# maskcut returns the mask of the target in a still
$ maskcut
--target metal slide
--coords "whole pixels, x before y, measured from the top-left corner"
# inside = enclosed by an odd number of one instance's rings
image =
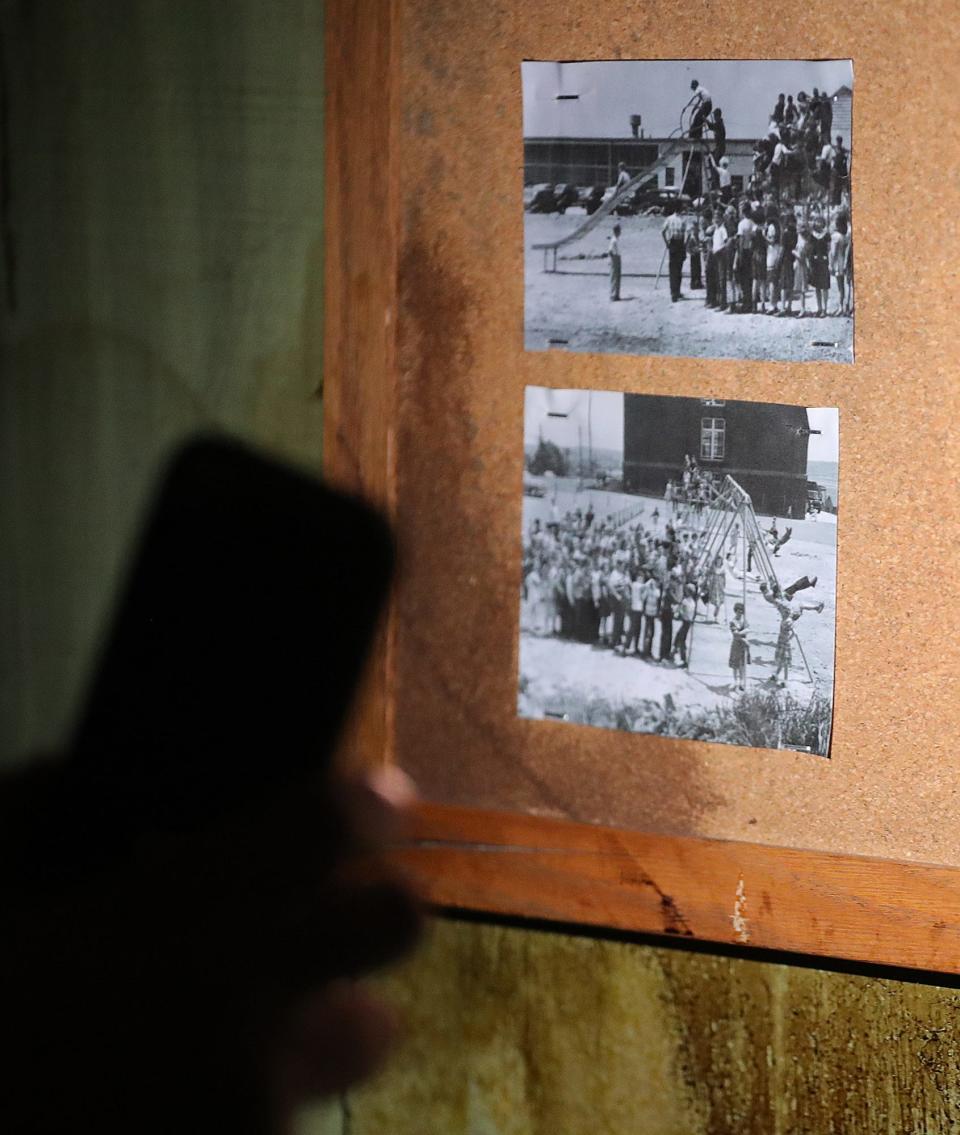
[[[611,214],[624,195],[645,181],[675,157],[677,153],[689,140],[683,135],[672,141],[658,157],[656,161],[645,167],[630,180],[620,193],[613,195],[597,209],[593,215],[587,218],[583,224],[567,235],[555,241],[532,244],[534,250],[555,251],[561,247],[580,240],[592,231]]]

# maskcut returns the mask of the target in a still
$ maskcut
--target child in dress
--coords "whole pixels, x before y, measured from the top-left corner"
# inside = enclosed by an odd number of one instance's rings
[[[808,225],[804,224],[800,227],[793,255],[794,261],[794,284],[800,299],[800,309],[799,318],[806,317],[805,295],[808,277],[808,264],[810,231]]]
[[[817,317],[823,317],[827,315],[828,296],[830,284],[830,268],[829,263],[830,237],[822,220],[817,218],[813,224],[810,236],[809,251],[809,273],[810,281],[815,290],[817,306]]]
[[[726,585],[726,571],[722,556],[718,554],[715,558],[706,580],[707,600],[714,608],[712,622],[717,624],[720,607],[724,604]]]
[[[779,223],[772,219],[767,222],[764,232],[766,243],[766,281],[760,309],[761,313],[766,313],[766,302],[770,303],[770,314],[779,315],[780,281],[780,271],[782,250],[780,228]]]
[[[780,286],[783,305],[779,314],[783,316],[793,316],[792,304],[795,272],[795,252],[798,241],[798,235],[795,216],[792,210],[786,216],[784,220],[781,242]]]
[[[749,645],[747,641],[748,625],[746,621],[744,604],[738,601],[734,606],[734,614],[729,623],[732,638],[729,659],[729,665],[733,673],[734,691],[746,691],[746,668],[750,658]]]

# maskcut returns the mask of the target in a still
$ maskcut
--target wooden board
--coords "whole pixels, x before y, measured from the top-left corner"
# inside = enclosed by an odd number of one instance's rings
[[[668,936],[850,959],[878,964],[945,971],[956,971],[960,952],[960,872],[953,868],[771,847],[740,842],[651,835],[554,820],[424,804],[418,813],[415,839],[394,856],[409,878],[436,903],[535,918],[567,920]]]
[[[820,2],[783,12],[773,26],[679,8],[670,16],[632,5],[615,17],[581,2],[465,8],[452,0],[401,0],[384,6],[337,0],[327,5],[330,81],[326,460],[332,475],[386,499],[397,520],[403,567],[361,734],[367,760],[387,752],[417,778],[428,801],[419,844],[403,853],[438,902],[657,930],[655,891],[648,883],[616,882],[600,855],[604,839],[629,847],[699,937],[736,942],[730,918],[741,864],[753,944],[960,970],[955,866],[960,864],[954,744],[960,722],[960,582],[954,569],[960,520],[960,450],[950,443],[960,408],[951,281],[952,190],[948,179],[931,195],[929,122],[945,124],[939,155],[956,152],[957,94],[928,79],[944,72],[959,35],[938,3],[882,15],[861,0],[840,9]],[[638,736],[516,717],[522,391],[529,384],[840,406],[843,513],[840,529],[836,709],[832,759]],[[521,58],[684,57],[707,57],[853,57],[856,78],[854,236],[857,247],[857,362],[851,367],[523,352],[520,72]],[[550,886],[544,886],[542,840],[574,840],[577,854],[550,856]],[[509,828],[522,851],[491,850]],[[601,882],[604,898],[591,908],[583,895]],[[775,917],[761,910],[765,890]]]

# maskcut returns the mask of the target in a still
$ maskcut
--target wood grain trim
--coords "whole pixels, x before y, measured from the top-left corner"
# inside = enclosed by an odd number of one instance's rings
[[[395,511],[394,437],[399,226],[399,70],[398,3],[394,0],[327,0],[325,14],[327,84],[326,97],[324,419],[324,466],[328,480],[381,506],[392,516]],[[380,632],[343,748],[353,762],[369,767],[389,759],[393,732],[390,680],[393,632],[389,617]]]
[[[394,851],[395,861],[431,903],[543,919],[578,922],[627,930],[941,972],[960,972],[960,870],[923,864],[801,851],[735,842],[643,834],[548,819],[426,804],[419,807],[411,840]]]

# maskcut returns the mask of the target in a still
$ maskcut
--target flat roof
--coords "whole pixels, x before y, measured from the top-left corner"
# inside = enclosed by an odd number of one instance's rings
[[[580,137],[566,136],[525,136],[523,142],[538,142],[605,145],[610,144],[642,145],[665,144],[672,144],[679,139],[667,137],[598,137],[584,136]],[[758,139],[754,138],[732,138],[727,136],[725,140],[727,144],[738,143],[753,145]],[[691,141],[689,138],[683,141]]]

